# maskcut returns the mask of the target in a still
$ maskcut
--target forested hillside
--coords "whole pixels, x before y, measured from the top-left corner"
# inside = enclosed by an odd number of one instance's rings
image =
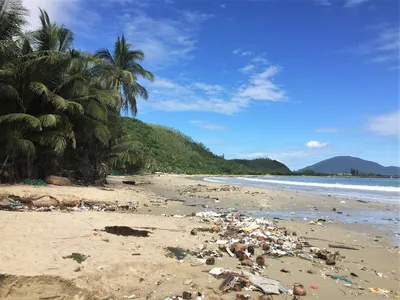
[[[157,125],[147,124],[136,119],[128,118],[121,118],[122,127],[125,134],[130,136],[140,142],[140,148],[142,152],[142,159],[137,161],[137,164],[122,168],[116,168],[120,171],[124,171],[131,173],[143,168],[149,171],[156,171],[180,173],[195,174],[252,174],[283,173],[290,173],[290,170],[284,165],[274,160],[267,159],[245,160],[227,160],[220,156],[214,154],[204,145],[194,141],[189,137],[173,129]]]

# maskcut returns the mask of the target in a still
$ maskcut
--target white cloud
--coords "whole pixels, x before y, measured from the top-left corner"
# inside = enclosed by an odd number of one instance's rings
[[[216,131],[223,131],[228,129],[227,127],[222,125],[216,124],[206,121],[197,120],[193,120],[189,122],[191,124],[198,127],[209,130]]]
[[[175,63],[183,59],[189,59],[193,58],[193,52],[196,48],[197,40],[197,34],[200,25],[211,17],[211,15],[197,12],[192,12],[186,11],[175,17],[167,18],[154,17],[141,10],[134,10],[131,17],[124,21],[124,30],[128,40],[134,41],[134,46],[143,50],[146,55],[146,64],[150,65],[154,71],[154,67],[164,67]]]
[[[199,82],[183,83],[165,78],[157,77],[153,84],[143,83],[149,89],[150,98],[148,104],[154,109],[168,111],[197,111],[210,112],[229,115],[241,112],[251,105],[255,101],[282,101],[286,100],[286,91],[274,83],[274,77],[280,72],[280,68],[273,65],[267,66],[261,65],[257,67],[255,65],[251,67],[244,67],[241,71],[248,71],[252,70],[252,74],[248,78],[246,83],[242,84],[237,88],[226,88],[219,84],[212,84]],[[188,78],[183,80],[187,82]]]
[[[265,58],[262,56],[258,56],[253,58],[252,57],[251,62],[259,65],[268,65],[269,63],[269,61]]]
[[[369,1],[370,0],[346,0],[344,5],[346,8],[350,8],[358,5]]]
[[[245,51],[240,48],[238,48],[234,50],[233,53],[233,54],[243,56],[248,56],[252,55],[252,52],[248,51]]]
[[[322,148],[328,146],[328,143],[324,142],[312,141],[310,141],[306,143],[305,146],[309,148]]]
[[[221,4],[220,7],[222,8],[226,8],[226,5],[225,4]]]
[[[201,23],[213,17],[215,15],[203,13],[195,11],[184,11],[182,14],[185,20],[190,23],[194,23],[196,24]]]
[[[372,63],[388,63],[395,64],[400,62],[400,58],[399,54],[400,50],[400,28],[396,26],[391,27],[386,24],[381,24],[378,26],[372,26],[368,27],[376,36],[372,39],[361,44],[355,47],[350,48],[344,51],[355,54],[365,56],[367,62]]]
[[[224,91],[223,87],[219,85],[213,85],[197,82],[191,84],[191,86],[195,89],[203,90],[205,93],[211,95],[218,94]]]
[[[384,136],[390,136],[400,138],[400,110],[394,112],[383,115],[376,116],[369,119],[366,128],[370,131],[376,134]]]
[[[243,67],[238,70],[244,73],[250,72],[250,71],[254,70],[256,66],[252,64],[249,64]]]
[[[314,130],[318,133],[335,133],[339,131],[339,129],[337,128],[321,128]]]
[[[79,0],[59,0],[57,1],[53,0],[22,0],[23,6],[29,10],[29,16],[27,19],[28,22],[27,29],[31,30],[40,27],[39,12],[39,8],[46,10],[52,20],[56,20],[58,24],[59,23],[71,24],[75,19],[74,15],[78,9]]]
[[[315,2],[317,5],[324,6],[330,6],[331,4],[329,0],[315,0]]]
[[[263,72],[254,74],[251,76],[248,83],[241,86],[236,96],[238,98],[242,99],[242,101],[246,99],[249,100],[274,101],[281,101],[286,99],[285,92],[273,82],[273,77],[279,73],[280,71],[279,67],[273,65],[266,68]]]

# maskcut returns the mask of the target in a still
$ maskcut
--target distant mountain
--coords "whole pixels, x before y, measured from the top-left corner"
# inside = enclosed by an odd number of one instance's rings
[[[370,173],[384,175],[400,175],[400,167],[390,166],[386,167],[379,164],[375,162],[369,161],[354,157],[348,156],[337,156],[317,163],[313,165],[306,167],[298,171],[312,170],[318,173],[334,174],[341,173],[349,173],[351,169],[355,169],[359,171],[360,174],[368,174]]]

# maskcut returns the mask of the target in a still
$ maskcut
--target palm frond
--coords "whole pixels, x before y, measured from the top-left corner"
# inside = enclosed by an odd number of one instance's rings
[[[52,114],[45,114],[47,115],[42,115],[38,117],[42,127],[55,127],[62,121],[60,115]]]
[[[58,154],[62,154],[65,150],[67,146],[67,142],[65,136],[64,136],[58,131],[48,131],[41,133],[38,139],[39,144],[47,147],[53,151]]]
[[[22,113],[12,113],[0,116],[0,124],[3,123],[14,123],[18,122],[22,128],[31,128],[40,131],[42,130],[41,123],[39,119],[31,115]]]
[[[95,53],[95,57],[99,58],[108,62],[114,64],[114,60],[112,55],[111,54],[108,49],[102,49],[104,50],[100,50]]]

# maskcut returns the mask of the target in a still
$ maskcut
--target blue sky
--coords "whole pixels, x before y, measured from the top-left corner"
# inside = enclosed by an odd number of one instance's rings
[[[144,50],[146,58],[142,65],[156,74],[154,83],[143,82],[150,92],[150,99],[146,102],[139,100],[138,119],[175,128],[208,146],[212,151],[230,158],[270,157],[284,162],[293,170],[336,155],[352,155],[387,165],[400,165],[399,130],[399,71],[400,61],[399,0],[286,0],[244,1],[146,0],[22,0],[31,11],[31,28],[37,25],[37,6],[46,9],[54,20],[64,24],[75,32],[75,47],[91,52],[106,47],[112,49],[116,36],[123,33],[134,47]]]

